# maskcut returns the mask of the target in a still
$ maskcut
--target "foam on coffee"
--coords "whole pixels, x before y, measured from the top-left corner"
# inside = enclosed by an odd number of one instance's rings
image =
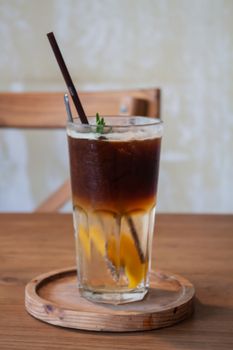
[[[141,117],[131,117],[133,118],[120,117],[114,118],[114,127],[111,126],[111,117],[104,117],[106,124],[103,134],[96,133],[96,126],[94,117],[90,117],[89,120],[90,124],[85,126],[81,125],[78,120],[73,124],[68,122],[67,133],[71,138],[83,139],[98,140],[101,136],[102,140],[118,141],[122,141],[141,140],[159,138],[162,136],[162,125],[160,121],[156,119]]]

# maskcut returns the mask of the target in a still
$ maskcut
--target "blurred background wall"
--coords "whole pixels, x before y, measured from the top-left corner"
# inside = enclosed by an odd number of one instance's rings
[[[65,91],[65,87],[46,37],[47,32],[54,31],[76,85],[79,89],[92,90],[127,88],[162,87],[162,117],[165,123],[159,187],[159,211],[174,212],[233,212],[232,186],[233,178],[233,22],[233,0],[91,0],[0,0],[0,91]],[[0,211],[30,211],[54,188],[61,183],[68,175],[67,149],[65,131],[49,132],[15,131],[4,131],[0,130]]]

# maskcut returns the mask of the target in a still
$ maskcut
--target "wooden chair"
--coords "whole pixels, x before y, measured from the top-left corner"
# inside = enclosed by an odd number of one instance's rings
[[[63,98],[63,93],[37,92],[31,92],[29,93],[0,93],[0,127],[9,128],[56,129],[65,127],[66,121],[66,113]],[[140,90],[100,92],[80,92],[79,95],[87,116],[95,115],[97,111],[102,115],[137,115],[153,117],[160,117],[160,89],[142,89]],[[51,212],[56,211],[63,207],[66,202],[70,199],[70,183],[68,179],[61,187],[38,206],[36,212]],[[74,116],[77,114],[71,102],[72,111]]]

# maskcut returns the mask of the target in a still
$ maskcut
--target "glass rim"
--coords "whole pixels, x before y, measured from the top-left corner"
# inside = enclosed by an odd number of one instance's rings
[[[104,128],[106,128],[113,127],[114,129],[123,128],[137,128],[153,126],[162,126],[163,122],[161,118],[144,116],[135,116],[113,115],[100,115],[102,116],[100,117],[105,119],[105,123]],[[69,127],[76,127],[80,128],[80,127],[85,129],[88,128],[97,127],[96,123],[82,124],[79,117],[75,117],[71,123],[71,121],[67,121],[66,126]],[[112,119],[120,121],[120,119],[124,120],[124,121],[128,120],[135,121],[140,120],[144,120],[148,122],[142,123],[129,123],[131,122],[125,123],[109,123],[109,119]],[[89,116],[87,117],[89,121],[96,120],[96,116]]]

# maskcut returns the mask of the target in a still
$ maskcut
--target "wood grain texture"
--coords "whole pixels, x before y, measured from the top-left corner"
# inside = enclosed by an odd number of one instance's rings
[[[156,272],[152,271],[149,291],[146,297],[140,302],[115,305],[100,304],[91,302],[83,298],[79,293],[77,286],[77,272],[75,267],[53,271],[34,277],[27,285],[25,291],[25,305],[28,312],[34,317],[51,324],[59,326],[84,330],[103,331],[122,332],[150,330],[167,327],[182,321],[188,317],[193,313],[194,299],[194,288],[189,281],[180,276],[163,272],[158,270]]]
[[[131,349],[158,349],[165,350],[184,349],[233,350],[233,278],[232,252],[233,248],[233,215],[157,215],[156,230],[153,245],[153,262],[152,267],[168,271],[172,271],[185,277],[195,286],[196,292],[195,311],[193,316],[187,320],[171,327],[153,331],[116,334],[81,331],[68,329],[52,326],[34,319],[26,312],[24,304],[24,292],[26,284],[35,276],[48,271],[75,265],[75,256],[72,219],[71,215],[61,214],[0,214],[0,349],[7,350],[24,349],[118,349],[122,350]]]
[[[48,92],[32,92],[28,93],[0,93],[0,127],[29,128],[64,128],[65,126],[67,117],[63,100],[63,92],[58,92],[54,93]],[[102,115],[118,115],[122,109],[124,114],[129,115],[133,112],[137,112],[134,107],[125,104],[125,97],[134,98],[132,100],[133,106],[139,107],[140,112],[142,103],[137,103],[143,100],[147,102],[147,108],[143,110],[145,115],[152,117],[160,117],[160,89],[143,89],[137,90],[98,92],[80,92],[79,95],[87,116],[95,115],[97,111]],[[74,117],[77,113],[71,102],[71,107]]]

